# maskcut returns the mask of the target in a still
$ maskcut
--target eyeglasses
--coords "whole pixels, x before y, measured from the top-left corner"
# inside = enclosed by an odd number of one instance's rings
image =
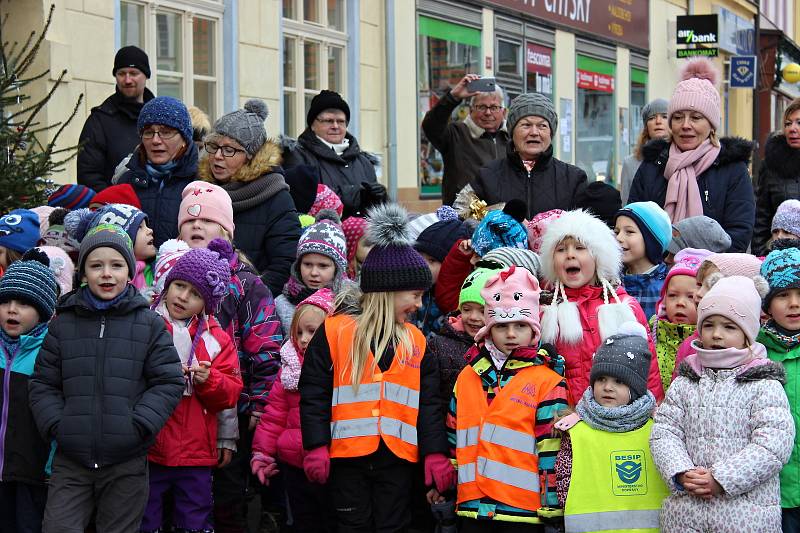
[[[482,105],[476,105],[472,107],[480,113],[484,113],[488,110],[492,112],[492,113],[496,113],[502,110],[504,106],[493,105],[489,106],[480,104]]]
[[[180,133],[178,130],[170,128],[164,128],[159,130],[147,129],[144,130],[141,135],[143,139],[147,139],[150,140],[154,138],[157,133],[162,140],[168,140],[173,138]]]
[[[224,157],[228,158],[233,157],[239,152],[244,153],[247,151],[230,146],[221,146],[210,142],[206,142],[204,146],[205,151],[210,154],[215,155],[219,149],[221,150]]]
[[[317,118],[316,120],[325,126],[329,127],[335,125],[341,126],[345,127],[347,125],[347,121],[344,119],[330,119],[332,118],[321,119]]]

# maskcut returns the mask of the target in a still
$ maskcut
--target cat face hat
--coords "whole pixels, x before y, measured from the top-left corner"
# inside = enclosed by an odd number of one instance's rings
[[[484,310],[485,324],[478,332],[475,338],[479,340],[487,336],[494,325],[499,323],[522,322],[527,323],[533,330],[534,334],[533,345],[537,344],[540,337],[539,304],[540,288],[537,279],[527,270],[513,266],[498,273],[489,279],[481,292],[485,302]]]

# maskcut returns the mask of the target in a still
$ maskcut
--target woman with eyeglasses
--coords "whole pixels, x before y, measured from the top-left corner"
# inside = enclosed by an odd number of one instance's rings
[[[131,183],[140,201],[142,210],[147,214],[154,233],[154,244],[156,249],[165,241],[178,235],[178,214],[184,187],[196,179],[198,164],[198,151],[192,139],[193,131],[191,119],[186,107],[182,102],[172,97],[160,96],[147,102],[140,112],[137,124],[140,142],[127,163],[127,170],[121,177],[118,183]]]
[[[279,147],[267,137],[264,121],[268,115],[267,105],[262,100],[252,99],[245,103],[244,108],[225,115],[217,120],[210,134],[204,138],[204,153],[201,159],[199,173],[201,179],[221,186],[231,197],[236,228],[235,241],[236,248],[246,254],[273,294],[278,295],[288,279],[300,234],[300,225],[296,208],[281,168],[281,152]]]

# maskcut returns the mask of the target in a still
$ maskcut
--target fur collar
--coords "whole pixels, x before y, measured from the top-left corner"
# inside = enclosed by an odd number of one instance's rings
[[[276,142],[272,140],[267,140],[252,159],[246,164],[233,176],[231,181],[245,183],[250,182],[266,174],[272,173],[280,166],[282,159],[280,148]],[[200,161],[198,174],[203,181],[217,183],[211,172],[211,163],[206,152]]]
[[[754,143],[739,137],[724,137],[720,139],[721,151],[713,166],[720,166],[740,162],[749,163],[754,147]],[[643,161],[665,163],[668,158],[670,141],[659,139],[654,139],[645,144],[642,149]]]
[[[763,163],[764,167],[768,172],[772,173],[781,178],[794,180],[800,177],[800,150],[792,148],[787,144],[785,135],[781,134],[777,134],[772,136],[767,140],[765,148],[765,158]]]
[[[780,364],[769,360],[761,364],[750,368],[737,375],[735,379],[739,382],[751,382],[770,379],[778,381],[783,385],[786,381],[786,373],[784,367]],[[678,370],[678,375],[687,378],[692,381],[696,382],[700,381],[700,377],[687,361],[682,361]]]

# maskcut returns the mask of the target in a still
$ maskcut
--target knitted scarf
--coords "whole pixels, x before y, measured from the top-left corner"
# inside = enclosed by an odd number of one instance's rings
[[[160,183],[164,178],[169,176],[178,165],[178,162],[173,160],[160,165],[151,164],[148,160],[145,164],[144,170],[150,182]]]
[[[5,333],[5,331],[0,328],[0,346],[8,356],[13,356],[19,347],[21,337],[12,337]],[[41,334],[42,331],[47,327],[47,323],[40,323],[25,334],[26,336],[35,337]],[[6,364],[8,364],[7,360]]]
[[[278,193],[283,190],[289,190],[289,187],[285,181],[283,175],[276,173],[270,173],[248,182],[234,181],[219,185],[229,194],[231,199],[234,213],[246,211],[261,204]]]
[[[768,332],[782,343],[781,344],[788,350],[791,350],[800,344],[800,332],[791,332],[781,327],[771,319],[761,328]]]
[[[127,287],[117,296],[110,300],[104,300],[99,298],[92,293],[88,286],[85,286],[80,289],[82,298],[91,311],[106,311],[112,307],[127,295]]]
[[[642,427],[653,414],[656,404],[654,396],[650,391],[633,402],[624,406],[614,407],[603,407],[594,399],[592,387],[588,387],[576,407],[576,411],[584,422],[594,429],[616,433],[629,432]]]
[[[674,142],[670,144],[669,157],[664,170],[664,176],[668,181],[664,209],[668,214],[673,224],[687,218],[703,215],[703,208],[697,178],[714,163],[720,152],[720,147],[712,145],[711,140],[707,139],[694,150],[681,151]]]
[[[282,346],[280,350],[281,370],[280,376],[281,382],[285,390],[290,391],[297,391],[303,360],[303,358],[298,347],[293,339],[288,339]]]

